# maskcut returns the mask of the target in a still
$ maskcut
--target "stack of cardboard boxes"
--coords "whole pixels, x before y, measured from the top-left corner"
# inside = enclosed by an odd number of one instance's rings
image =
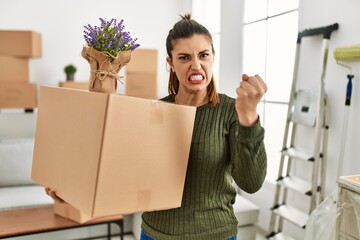
[[[30,82],[29,75],[29,60],[32,58],[36,58],[41,57],[42,53],[41,48],[41,35],[33,31],[0,30],[0,109],[5,108],[16,108],[33,109],[36,105],[36,84]]]

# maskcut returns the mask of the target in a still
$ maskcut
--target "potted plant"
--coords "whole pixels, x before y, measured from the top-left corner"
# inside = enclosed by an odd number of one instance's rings
[[[66,74],[66,80],[69,81],[73,81],[74,79],[74,75],[77,70],[75,66],[71,64],[67,65],[66,65],[64,69],[64,71]]]
[[[112,19],[108,21],[102,18],[99,18],[101,22],[100,26],[92,26],[89,24],[84,26],[84,37],[86,44],[83,48],[82,55],[88,62],[90,65],[89,91],[109,93],[116,93],[117,83],[122,77],[118,75],[120,69],[126,65],[131,60],[131,52],[140,46],[137,42],[137,38],[133,39],[130,35],[130,32],[124,30],[123,19],[119,21]]]

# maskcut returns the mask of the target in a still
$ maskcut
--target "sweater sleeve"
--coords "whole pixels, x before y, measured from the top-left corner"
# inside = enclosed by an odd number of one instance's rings
[[[230,127],[230,134],[229,136],[232,166],[232,176],[236,184],[243,190],[249,193],[254,193],[260,189],[265,179],[267,164],[267,158],[264,143],[264,129],[261,125],[259,119],[254,126],[248,127],[243,126],[239,123],[236,112],[233,115]]]

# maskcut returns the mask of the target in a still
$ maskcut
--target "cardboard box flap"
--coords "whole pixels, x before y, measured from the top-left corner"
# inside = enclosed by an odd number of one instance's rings
[[[94,216],[100,216],[110,214],[125,214],[143,211],[164,209],[180,207],[185,179],[196,109],[195,107],[182,106],[167,102],[116,95],[111,95],[110,98],[101,159],[99,181],[97,187]],[[109,188],[111,185],[117,188]]]
[[[58,195],[75,206],[87,210],[86,212],[91,212],[94,197],[98,171],[98,165],[102,140],[102,133],[104,126],[104,121],[108,99],[108,94],[94,93],[82,90],[78,90],[66,91],[61,88],[47,87],[41,87],[40,91],[34,150],[34,156],[32,170],[32,178],[41,185],[50,187],[56,191]]]

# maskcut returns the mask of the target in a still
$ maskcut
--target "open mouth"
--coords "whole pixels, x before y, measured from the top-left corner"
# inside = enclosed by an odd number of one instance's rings
[[[195,75],[191,75],[189,78],[189,82],[190,81],[193,83],[198,83],[202,82],[203,79],[204,81],[204,76],[200,74],[193,74]]]

